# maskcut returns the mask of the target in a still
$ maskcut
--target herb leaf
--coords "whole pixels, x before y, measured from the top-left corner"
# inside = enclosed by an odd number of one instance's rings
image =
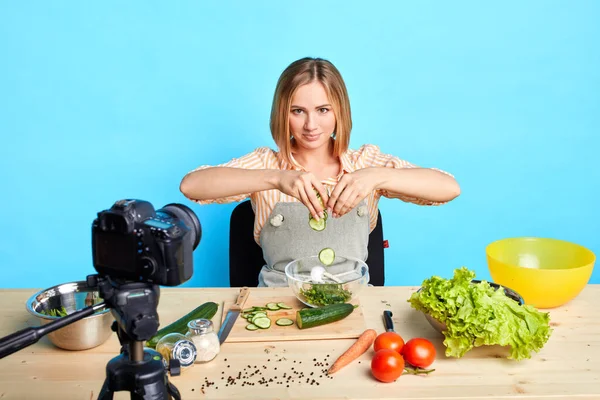
[[[341,284],[314,284],[308,289],[301,289],[300,294],[304,296],[309,303],[319,306],[334,304],[344,303],[351,299],[352,293],[344,288]]]

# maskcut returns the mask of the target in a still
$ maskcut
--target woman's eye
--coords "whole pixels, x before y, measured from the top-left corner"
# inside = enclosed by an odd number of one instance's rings
[[[327,108],[321,108],[319,111],[323,114],[328,112],[330,110]]]
[[[293,114],[300,115],[302,112],[302,110],[300,109],[293,109],[292,112]]]

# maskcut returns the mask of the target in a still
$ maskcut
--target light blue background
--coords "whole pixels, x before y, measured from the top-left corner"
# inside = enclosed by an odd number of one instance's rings
[[[417,284],[434,273],[450,277],[453,269],[465,265],[488,279],[484,246],[503,237],[528,235],[559,238],[576,242],[600,254],[599,221],[600,169],[598,165],[600,120],[600,1],[407,2],[269,1],[85,2],[5,1],[0,3],[0,185],[0,262],[2,287],[42,287],[83,278],[94,271],[91,261],[91,223],[97,212],[110,207],[118,199],[132,197],[151,201],[158,208],[169,202],[183,202],[197,211],[205,233],[195,253],[195,274],[185,286],[228,286],[228,220],[234,205],[197,206],[184,198],[177,189],[183,174],[201,164],[217,164],[265,145],[274,146],[268,128],[269,111],[276,80],[288,63],[305,56],[328,57],[343,73],[351,99],[354,123],[351,145],[377,143],[382,150],[422,166],[437,167],[453,173],[461,184],[462,196],[444,207],[422,207],[384,199],[381,203],[386,238],[391,243],[386,252],[388,285]],[[597,270],[590,281],[600,283]]]

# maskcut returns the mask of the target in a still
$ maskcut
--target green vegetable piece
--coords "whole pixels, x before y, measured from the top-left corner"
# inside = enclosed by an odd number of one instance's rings
[[[294,321],[288,318],[280,318],[276,321],[276,325],[281,326],[289,326],[294,324]]]
[[[308,289],[301,289],[300,294],[305,297],[306,301],[312,305],[321,306],[344,303],[348,301],[352,298],[352,292],[343,288],[343,284],[314,284]]]
[[[206,302],[193,310],[184,316],[156,332],[156,334],[145,343],[149,347],[154,348],[160,339],[167,334],[175,332],[186,334],[188,330],[188,324],[191,320],[203,318],[206,319],[212,319],[216,313],[218,308],[217,304],[213,302]]]
[[[318,221],[311,217],[309,220],[309,225],[313,230],[318,231],[323,231],[326,227],[326,220],[323,218],[319,219]]]
[[[259,328],[264,329],[268,329],[271,325],[271,320],[267,317],[262,317],[255,319],[251,322]]]
[[[40,313],[53,317],[59,317],[59,318],[67,316],[68,314],[64,306],[59,309],[42,310]]]
[[[541,312],[529,305],[520,305],[505,294],[503,290],[495,290],[488,282],[472,283],[475,276],[474,272],[464,267],[455,270],[453,279],[446,279],[436,276],[424,280],[420,290],[412,294],[408,301],[412,307],[427,314],[446,325],[447,330],[443,332],[446,356],[459,358],[475,347],[486,345],[511,346],[511,352],[508,358],[518,360],[530,358],[532,352],[538,352],[547,342],[552,332],[549,323],[549,313]]]
[[[245,328],[248,330],[253,331],[260,329],[255,325],[251,323],[249,324],[247,324]]]
[[[268,317],[266,313],[263,312],[259,312],[250,318],[250,320],[253,324],[255,320],[259,318],[266,318]]]
[[[292,307],[285,304],[286,303],[280,302],[276,304],[278,305],[277,306],[281,309],[292,309]]]
[[[328,266],[332,265],[335,259],[335,253],[333,249],[329,248],[323,248],[319,253],[318,257],[322,264],[326,266]]]
[[[305,329],[317,326],[319,326],[335,322],[345,318],[353,312],[354,306],[348,303],[342,304],[334,304],[321,307],[301,310],[297,311],[296,319],[298,327],[301,329]]]

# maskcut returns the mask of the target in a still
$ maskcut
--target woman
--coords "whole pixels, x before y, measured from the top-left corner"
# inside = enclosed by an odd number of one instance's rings
[[[354,151],[348,148],[352,124],[350,106],[345,84],[338,70],[327,60],[316,58],[304,58],[294,62],[285,69],[278,81],[272,106],[270,125],[272,136],[279,151],[261,147],[250,153],[217,166],[201,166],[190,172],[183,179],[179,188],[186,197],[200,204],[234,202],[250,198],[255,212],[254,237],[262,248],[266,264],[259,274],[259,286],[287,286],[284,269],[287,263],[295,259],[318,254],[322,248],[333,248],[338,254],[366,260],[369,234],[376,225],[379,197],[395,198],[421,205],[439,205],[456,198],[460,192],[460,187],[451,175],[438,170],[419,168],[394,156],[382,153],[377,146],[368,144]],[[313,218],[309,227],[309,215]]]

